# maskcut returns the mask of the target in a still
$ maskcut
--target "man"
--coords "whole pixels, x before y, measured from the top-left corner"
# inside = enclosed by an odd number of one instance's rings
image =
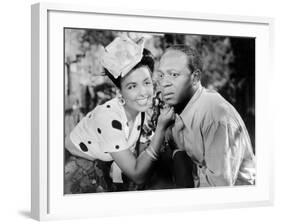
[[[201,86],[200,79],[202,75],[202,63],[198,54],[195,50],[187,46],[182,45],[168,48],[160,60],[158,72],[164,101],[175,108],[177,115],[174,126],[171,129],[170,133],[177,149],[173,152],[175,156],[179,153],[185,152],[191,159],[194,165],[193,176],[195,187],[215,186],[252,185],[255,183],[255,160],[249,136],[243,121],[234,107],[215,91],[208,90]],[[191,171],[185,171],[189,177]],[[190,163],[187,159],[185,163]],[[179,178],[184,178],[184,174]]]

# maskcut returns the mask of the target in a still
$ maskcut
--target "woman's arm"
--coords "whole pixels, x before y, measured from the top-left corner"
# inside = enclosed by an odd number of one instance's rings
[[[114,152],[110,153],[112,157],[117,164],[124,173],[136,183],[139,184],[143,183],[145,180],[150,167],[155,159],[146,151],[152,148],[153,151],[157,154],[159,153],[162,143],[164,139],[165,131],[170,124],[174,118],[174,113],[173,108],[168,108],[163,110],[160,115],[158,119],[158,124],[156,128],[155,133],[152,139],[150,144],[147,149],[140,154],[137,159],[130,150],[125,150],[118,152]]]

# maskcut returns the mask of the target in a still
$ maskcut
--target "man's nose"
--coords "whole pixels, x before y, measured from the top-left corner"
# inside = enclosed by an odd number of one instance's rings
[[[162,79],[160,83],[162,87],[167,87],[172,85],[171,80],[165,75]]]

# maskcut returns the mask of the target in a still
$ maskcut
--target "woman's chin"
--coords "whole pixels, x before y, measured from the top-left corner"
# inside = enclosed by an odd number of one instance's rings
[[[139,112],[144,112],[148,110],[149,108],[149,106],[142,106],[138,108]]]
[[[146,111],[152,106],[152,101],[150,100],[148,100],[144,103],[136,102],[136,103],[135,105],[137,110],[141,112],[145,112]]]

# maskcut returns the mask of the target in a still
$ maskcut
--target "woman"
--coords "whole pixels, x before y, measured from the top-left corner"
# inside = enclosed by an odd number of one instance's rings
[[[158,119],[158,123],[154,134],[148,147],[136,158],[136,147],[143,121],[141,114],[147,110],[151,105],[153,94],[153,85],[151,76],[154,68],[154,61],[150,52],[143,48],[143,40],[136,43],[129,39],[124,37],[118,37],[105,49],[100,61],[105,68],[105,72],[118,88],[120,92],[119,96],[97,107],[83,118],[66,139],[66,147],[71,153],[91,160],[98,159],[105,161],[114,161],[111,171],[113,182],[118,183],[122,183],[122,178],[121,171],[137,184],[143,183],[150,168],[153,163],[157,159],[164,136],[165,131],[174,119],[174,111],[170,108],[163,109]]]

